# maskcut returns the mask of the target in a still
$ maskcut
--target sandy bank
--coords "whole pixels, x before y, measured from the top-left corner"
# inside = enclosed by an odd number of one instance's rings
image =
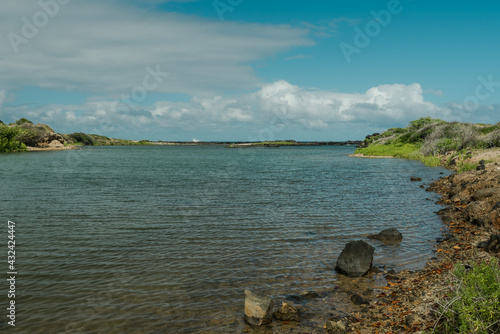
[[[42,147],[32,147],[28,146],[27,148],[28,152],[37,151],[51,151],[70,150],[75,150],[80,149],[75,146],[67,146],[63,145],[60,141],[54,140],[49,143],[46,144]]]
[[[357,154],[352,154],[348,155],[349,157],[366,158],[395,158],[392,156],[375,156],[367,155],[356,153]]]

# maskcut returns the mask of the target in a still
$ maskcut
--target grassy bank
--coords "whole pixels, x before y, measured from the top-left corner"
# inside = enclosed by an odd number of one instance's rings
[[[487,149],[500,147],[500,123],[495,125],[479,124],[470,124],[455,122],[448,122],[428,117],[410,122],[407,128],[391,128],[380,134],[375,134],[367,137],[362,144],[366,147],[357,149],[355,153],[370,156],[392,156],[400,158],[419,160],[429,166],[441,166],[450,167],[460,172],[476,168],[477,164],[468,162],[475,150]]]

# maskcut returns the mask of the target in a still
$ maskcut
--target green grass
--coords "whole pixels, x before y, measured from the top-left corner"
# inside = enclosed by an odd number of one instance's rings
[[[460,173],[472,170],[477,170],[475,169],[479,166],[477,164],[461,163],[459,163],[457,167],[457,172]]]
[[[424,156],[419,150],[419,145],[413,144],[409,144],[395,143],[391,143],[383,145],[372,145],[366,148],[359,148],[354,152],[370,156],[393,156],[397,158],[411,159],[420,161],[429,166],[435,167],[441,165],[439,158],[432,156]]]
[[[441,303],[440,320],[432,333],[442,333],[446,334],[457,333],[476,333],[481,334],[496,333],[500,333],[500,270],[498,264],[498,260],[494,259],[489,263],[484,262],[476,264],[471,268],[467,268],[460,264],[455,267],[453,287],[448,299]]]

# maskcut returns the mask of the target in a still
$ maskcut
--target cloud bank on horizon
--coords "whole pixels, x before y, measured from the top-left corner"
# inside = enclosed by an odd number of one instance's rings
[[[49,124],[59,132],[82,131],[117,137],[160,140],[189,140],[194,137],[204,140],[264,140],[292,138],[299,140],[337,140],[360,139],[369,132],[395,126],[404,126],[411,120],[425,116],[451,120],[496,123],[500,109],[498,102],[500,86],[493,71],[479,71],[463,97],[444,100],[450,87],[425,86],[410,74],[404,83],[396,80],[377,82],[375,75],[368,78],[362,55],[351,64],[343,63],[341,50],[335,50],[338,57],[330,60],[335,71],[327,70],[319,60],[324,52],[325,45],[337,45],[347,38],[347,32],[363,19],[342,17],[320,23],[298,22],[282,23],[286,18],[270,22],[249,16],[246,20],[221,20],[213,7],[213,17],[201,10],[203,1],[142,1],[140,6],[131,1],[112,1],[104,3],[96,1],[42,0],[35,2],[22,2],[7,0],[0,5],[0,60],[0,120],[10,122],[22,117]],[[308,73],[323,70],[324,74],[311,89]],[[361,85],[347,84],[356,73],[360,75]],[[328,84],[328,75],[338,84],[345,75],[345,85]],[[246,11],[243,5],[226,13]],[[181,6],[193,6],[184,13]],[[390,80],[391,76],[381,76],[381,80]]]

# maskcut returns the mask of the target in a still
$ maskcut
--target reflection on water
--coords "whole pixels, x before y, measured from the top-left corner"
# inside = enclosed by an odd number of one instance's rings
[[[358,159],[347,157],[354,147],[302,147],[237,150],[196,146],[192,147],[114,147],[85,149],[79,153],[53,152],[7,155],[0,156],[0,172],[3,180],[0,195],[1,220],[16,220],[19,280],[17,301],[19,329],[32,333],[147,333],[242,332],[246,327],[242,317],[245,287],[257,290],[280,300],[309,291],[319,292],[319,296],[304,303],[307,316],[303,326],[322,326],[324,319],[313,314],[322,314],[327,318],[343,310],[334,290],[339,278],[333,269],[336,259],[347,241],[363,238],[376,247],[374,264],[401,269],[415,269],[423,266],[431,253],[432,242],[440,233],[441,224],[436,214],[435,195],[419,187],[422,183],[409,182],[410,176],[417,175],[427,183],[446,170],[425,167],[418,162],[393,159]],[[397,227],[405,238],[400,245],[385,245],[365,237],[388,227]],[[79,154],[78,159],[68,158],[68,154]]]

